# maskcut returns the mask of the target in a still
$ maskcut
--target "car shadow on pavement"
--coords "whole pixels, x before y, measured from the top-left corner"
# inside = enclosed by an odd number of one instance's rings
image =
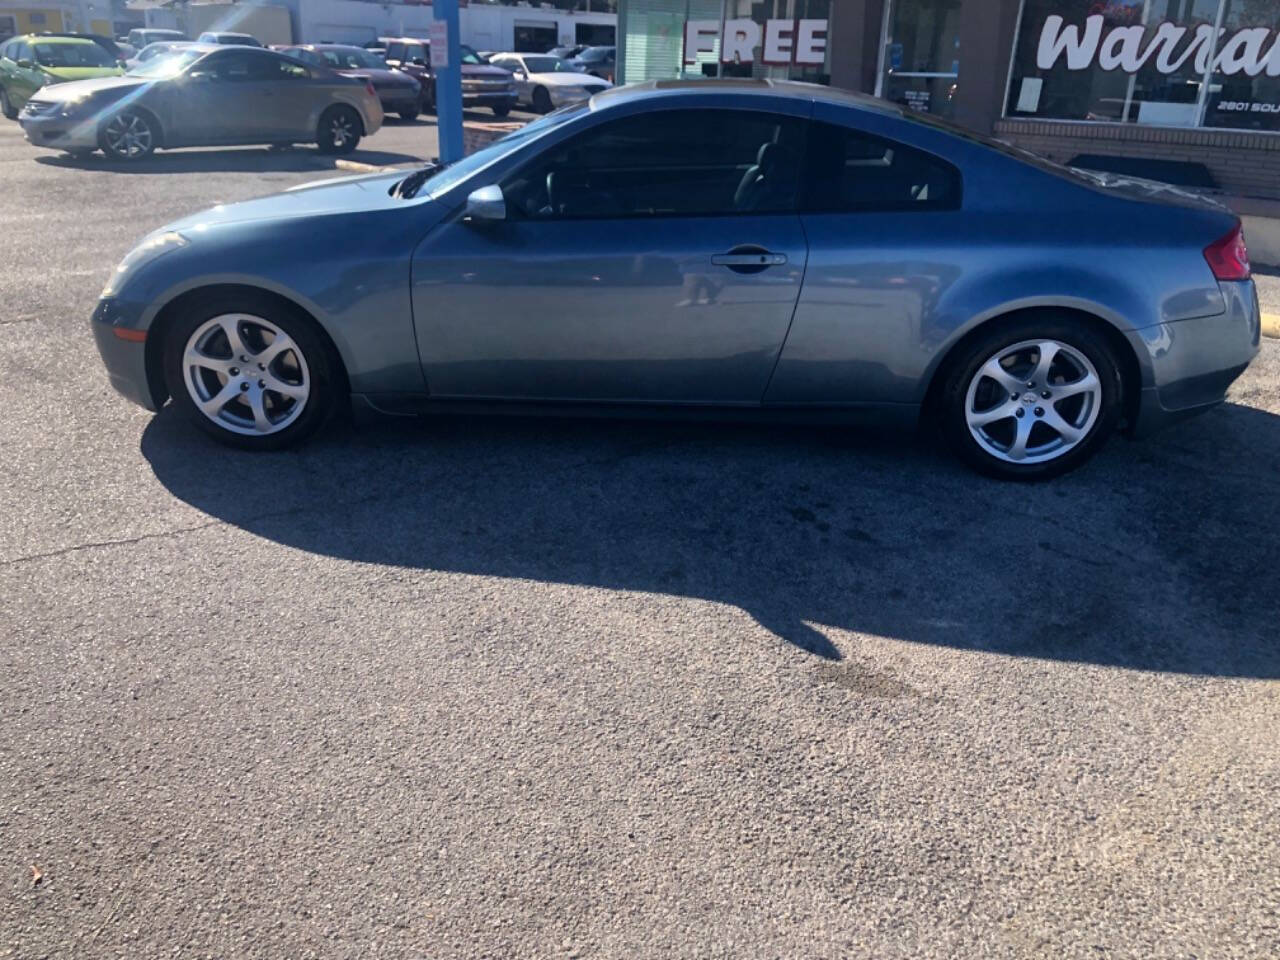
[[[140,447],[161,483],[178,498],[227,523],[300,550],[364,563],[674,595],[733,605],[786,642],[820,657],[837,660],[856,651],[859,633],[998,654],[1207,675],[1280,678],[1280,588],[1280,516],[1275,500],[1280,472],[1280,416],[1230,403],[1146,441],[1113,440],[1094,462],[1058,481],[1027,486],[983,480],[920,440],[847,430],[741,425],[470,419],[396,422],[336,431],[298,451],[255,455],[225,449],[191,429],[170,405],[144,431]]]
[[[407,154],[375,150],[357,150],[341,158],[324,154],[309,146],[298,146],[287,149],[250,148],[167,151],[158,152],[145,159],[127,162],[110,160],[96,153],[88,157],[79,158],[64,154],[37,156],[34,161],[45,165],[124,174],[167,174],[240,172],[255,173],[297,172],[333,170],[337,159],[346,159],[377,166],[422,163],[421,158]]]

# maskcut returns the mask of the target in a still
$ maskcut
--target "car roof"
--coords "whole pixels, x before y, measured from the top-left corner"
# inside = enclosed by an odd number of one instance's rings
[[[311,50],[357,50],[363,52],[367,52],[367,48],[352,44],[325,42],[318,43],[298,44],[293,46]]]
[[[99,45],[97,41],[87,37],[75,37],[59,36],[40,34],[29,34],[16,38],[44,43],[55,44],[86,44]]]
[[[630,85],[609,88],[593,96],[592,101],[603,106],[616,101],[665,97],[687,97],[691,100],[718,94],[757,96],[761,98],[792,98],[829,103],[872,111],[886,116],[901,117],[905,109],[900,106],[867,94],[838,89],[819,84],[759,78],[709,78],[686,80],[652,80]]]

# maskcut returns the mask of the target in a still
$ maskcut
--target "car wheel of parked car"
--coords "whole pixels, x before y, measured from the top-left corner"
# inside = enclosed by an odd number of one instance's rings
[[[146,114],[140,111],[127,109],[109,118],[103,125],[99,134],[99,144],[105,156],[112,159],[125,160],[140,160],[150,155],[158,144],[159,132],[155,122]]]
[[[1090,458],[1113,430],[1120,416],[1122,387],[1118,361],[1106,340],[1081,322],[1047,317],[996,325],[967,344],[953,360],[945,376],[940,407],[944,435],[962,459],[983,473],[1003,479],[1044,479],[1066,473]]]
[[[18,112],[10,100],[6,91],[0,86],[0,110],[5,118],[12,120],[17,118]]]
[[[318,127],[317,140],[321,152],[332,154],[345,154],[354,151],[361,138],[361,121],[359,115],[353,108],[346,106],[334,106],[325,111],[320,120]]]
[[[432,114],[436,113],[436,107],[434,86],[424,86],[422,97],[422,112]]]
[[[419,108],[415,106],[414,108],[409,109],[405,109],[398,111],[398,115],[402,121],[411,122],[417,119],[421,112]]]
[[[323,424],[333,404],[335,369],[329,349],[308,318],[266,297],[215,297],[179,318],[169,330],[164,343],[164,375],[175,404],[199,427],[222,442],[249,450],[278,449],[300,441]]]
[[[499,118],[505,118],[510,112],[511,108],[509,104],[505,104],[503,105],[496,105],[491,108],[494,115]]]
[[[541,114],[549,113],[552,108],[552,101],[548,90],[544,87],[539,86],[534,91],[532,97],[532,103],[535,111]]]

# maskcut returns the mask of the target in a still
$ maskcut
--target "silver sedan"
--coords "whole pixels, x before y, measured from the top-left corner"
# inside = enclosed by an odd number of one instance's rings
[[[147,60],[124,76],[62,83],[43,88],[30,98],[18,118],[27,139],[35,145],[83,155],[100,148],[111,159],[136,160],[150,155],[155,149],[195,146],[314,142],[325,152],[344,153],[354,150],[362,136],[374,134],[382,124],[384,112],[369,81],[348,78],[265,49],[190,43],[179,50]]]

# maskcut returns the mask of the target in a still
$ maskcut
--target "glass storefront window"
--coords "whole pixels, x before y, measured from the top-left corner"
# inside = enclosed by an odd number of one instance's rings
[[[1208,88],[1207,106],[1203,122],[1205,126],[1257,130],[1280,130],[1280,4],[1272,0],[1225,0],[1222,17],[1222,31],[1215,60],[1215,69]]]
[[[959,76],[961,0],[891,0],[887,11],[880,96],[913,109],[943,116],[951,116]]]
[[[686,23],[697,21],[720,24],[740,18],[752,20],[761,27],[761,33],[771,20],[797,25],[805,21],[828,21],[828,35],[832,0],[645,0],[641,3],[622,4],[619,28],[623,35],[623,82],[630,83],[653,79],[736,77],[774,78],[829,83],[832,50],[827,43],[822,64],[793,64],[786,66],[765,64],[761,43],[753,48],[751,57],[722,62],[720,33],[709,34],[709,49],[700,49],[685,63],[684,31]],[[793,28],[789,28],[788,44],[795,45]]]
[[[1276,0],[1025,0],[1015,42],[1005,116],[1191,127],[1198,126],[1280,130],[1280,50],[1277,46],[1280,5]]]

